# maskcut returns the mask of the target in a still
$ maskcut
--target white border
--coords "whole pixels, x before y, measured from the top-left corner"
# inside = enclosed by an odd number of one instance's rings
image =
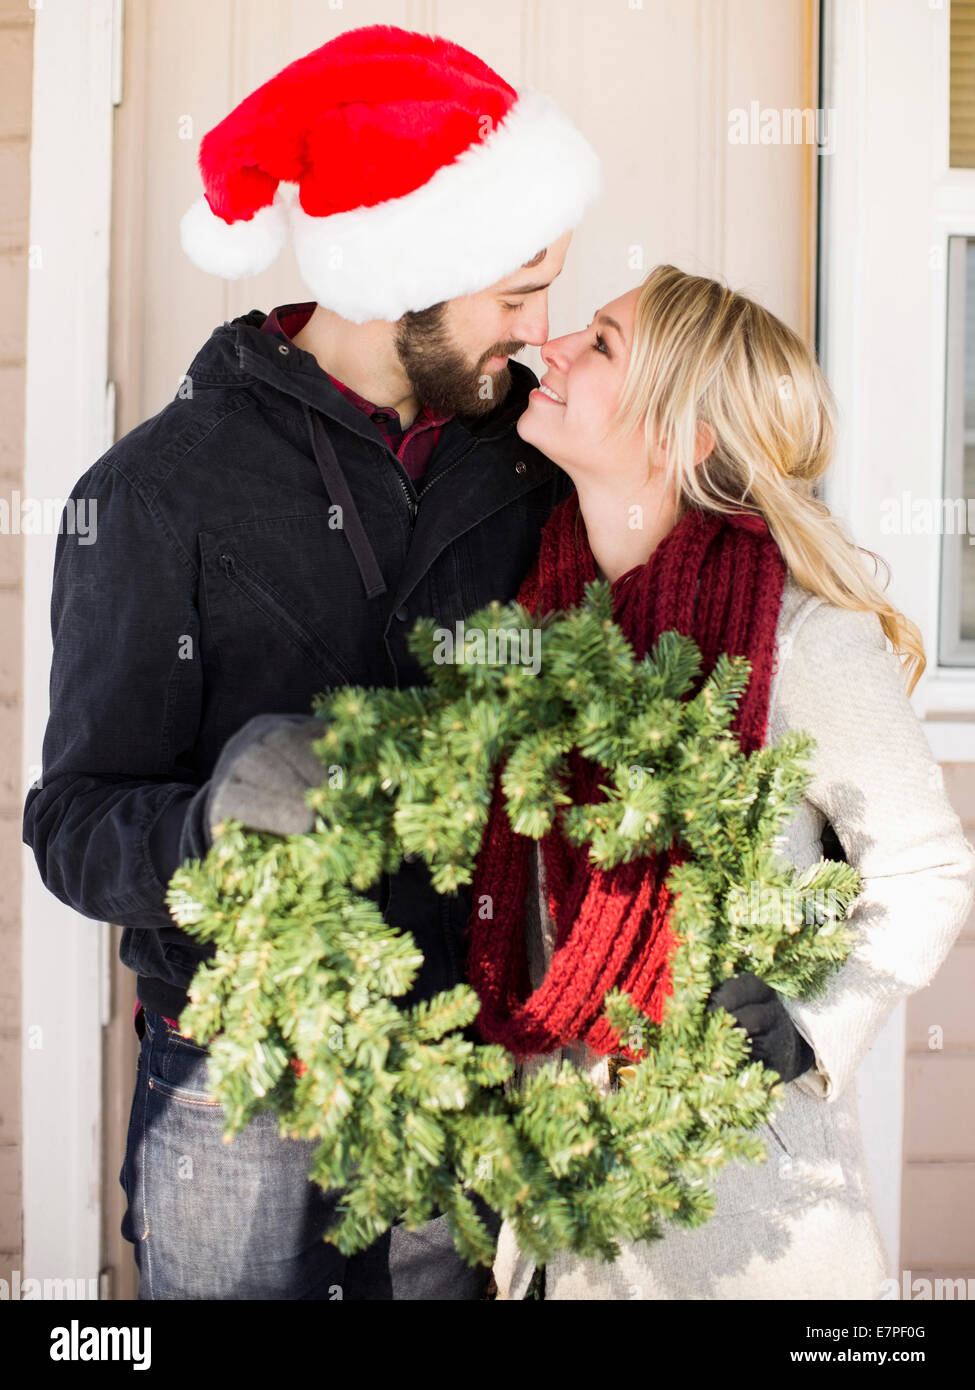
[[[35,11],[29,241],[33,258],[28,287],[24,496],[62,498],[111,441],[105,408],[107,378],[112,159],[113,0],[48,0]],[[42,885],[32,853],[24,847],[22,895],[23,1161],[24,1277],[89,1279],[97,1276],[101,1257],[101,1088],[103,1000],[108,929],[65,908]],[[24,546],[24,702],[23,787],[37,775],[47,714],[51,656],[50,597],[56,536],[31,536]]]

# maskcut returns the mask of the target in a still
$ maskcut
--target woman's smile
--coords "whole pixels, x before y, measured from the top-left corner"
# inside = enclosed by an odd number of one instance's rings
[[[540,397],[549,399],[563,406],[566,404],[566,400],[545,383],[543,381],[539,386],[530,393],[530,397]]]

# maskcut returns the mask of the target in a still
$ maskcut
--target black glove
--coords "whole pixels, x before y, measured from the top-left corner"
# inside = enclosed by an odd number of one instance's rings
[[[828,859],[845,862],[849,862],[845,851],[836,834],[832,825],[828,821],[824,824],[821,836],[822,856]]]
[[[752,1058],[778,1073],[783,1082],[790,1082],[815,1065],[815,1054],[806,1040],[800,1035],[776,992],[755,975],[745,972],[729,978],[710,994],[707,1011],[720,1007],[730,1013],[749,1036]]]

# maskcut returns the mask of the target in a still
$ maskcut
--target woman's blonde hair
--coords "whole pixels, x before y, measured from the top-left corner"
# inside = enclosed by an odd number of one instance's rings
[[[857,546],[812,488],[829,466],[833,449],[836,409],[834,396],[811,350],[797,334],[757,303],[711,279],[693,276],[666,264],[653,270],[642,286],[636,310],[634,339],[615,421],[623,431],[644,425],[648,451],[662,447],[677,485],[679,513],[689,505],[712,511],[756,510],[762,513],[794,579],[802,586],[840,608],[875,612],[895,651],[903,657],[912,692],[927,663],[919,628],[891,605],[861,560],[863,554],[890,570],[877,554]],[[696,463],[703,424],[711,427],[716,442],[703,462]]]

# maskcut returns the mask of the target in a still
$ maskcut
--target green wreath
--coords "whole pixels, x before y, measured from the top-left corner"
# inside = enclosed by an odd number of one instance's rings
[[[180,1028],[209,1046],[211,1092],[225,1107],[228,1139],[264,1109],[277,1114],[281,1135],[317,1141],[310,1176],[325,1189],[342,1189],[341,1215],[326,1237],[347,1254],[364,1248],[399,1219],[412,1229],[442,1211],[466,1260],[490,1264],[495,1246],[472,1201],[475,1193],[511,1223],[522,1249],[541,1265],[559,1249],[612,1260],[621,1240],[652,1240],[670,1223],[696,1227],[713,1212],[712,1176],[729,1160],[761,1161],[766,1150],[753,1128],[770,1118],[783,1087],[775,1073],[748,1059],[747,1037],[725,1010],[705,1010],[711,989],[733,973],[750,970],[786,997],[817,993],[853,945],[845,919],[861,883],[852,866],[825,860],[799,874],[775,851],[774,838],[808,783],[809,735],[795,731],[746,757],[728,727],[748,678],[747,660],[722,657],[692,697],[702,658],[691,639],[668,631],[640,662],[612,619],[609,585],[599,581],[575,610],[537,622],[519,605],[491,605],[466,621],[467,642],[498,659],[443,662],[436,658],[439,628],[423,619],[409,639],[431,683],[403,690],[343,689],[317,699],[325,784],[308,797],[318,813],[313,833],[278,838],[224,825],[205,860],[179,869],[167,898],[178,924],[216,949],[194,978]],[[643,1046],[628,1084],[604,1096],[584,1074],[553,1062],[519,1086],[511,1055],[472,1036],[478,998],[464,985],[410,1007],[398,1007],[423,960],[412,937],[388,926],[367,891],[409,854],[422,857],[440,894],[468,883],[487,817],[494,768],[503,760],[506,807],[516,832],[538,839],[550,828],[570,748],[606,768],[605,801],[568,811],[565,831],[607,867],[679,842],[688,853],[667,881],[676,895],[671,921],[679,943],[671,962],[673,990],[660,1025],[653,1025],[618,992],[605,996],[605,1013],[620,1035]],[[505,661],[505,639],[537,631],[543,654],[538,670]]]

